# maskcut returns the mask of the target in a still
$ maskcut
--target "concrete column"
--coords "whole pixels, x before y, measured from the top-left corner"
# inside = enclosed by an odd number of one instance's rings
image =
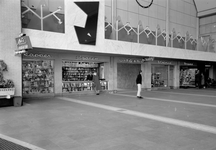
[[[167,69],[168,67],[167,72],[167,87],[170,87],[171,85],[171,81],[170,70],[171,66],[169,64],[168,66]]]
[[[209,67],[209,77],[212,78],[213,78],[214,72],[214,70],[213,65],[210,69]]]
[[[17,48],[15,40],[15,38],[17,38],[21,32],[21,1],[19,0],[1,0],[0,3],[0,54],[0,60],[2,60],[7,64],[8,70],[7,72],[4,72],[4,78],[13,80],[13,81],[15,85],[15,98],[22,98],[22,59],[21,55],[19,55],[15,56],[15,51]]]
[[[150,62],[146,62],[142,64],[141,63],[142,77],[143,77],[142,84],[142,88],[147,89],[151,89],[151,63]]]
[[[115,57],[112,57],[111,55],[110,60],[110,64],[109,71],[110,69],[109,76],[109,90],[117,90],[117,63]]]
[[[105,64],[104,62],[104,76],[105,80],[109,81],[110,75],[109,77],[110,69],[110,62],[106,62]]]
[[[169,41],[169,0],[167,0],[166,7],[166,47],[168,47]]]
[[[174,78],[173,79],[174,83],[173,87],[174,85],[174,89],[175,89],[179,88],[180,84],[179,85],[180,77],[180,64],[181,63],[177,62],[177,65],[174,66]]]
[[[113,26],[112,30],[112,34],[111,35],[112,39],[116,39],[115,29],[114,31],[113,27],[114,28],[116,27],[117,13],[117,0],[111,0],[111,9],[112,23],[111,21],[112,26]]]
[[[55,72],[54,76],[55,84],[54,82],[55,86],[54,85],[55,90],[54,88],[55,95],[62,95],[62,61],[61,57],[59,57],[57,56],[54,63],[54,74]]]
[[[198,44],[199,45],[198,43],[200,42],[199,39],[199,18],[197,18],[196,30],[196,34],[197,44],[197,49],[195,50],[199,50]]]

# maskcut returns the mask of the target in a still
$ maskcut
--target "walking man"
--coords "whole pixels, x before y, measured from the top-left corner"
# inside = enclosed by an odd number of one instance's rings
[[[94,89],[96,93],[96,95],[99,95],[101,90],[101,85],[99,79],[99,78],[96,72],[94,72],[93,75],[93,79],[92,80],[94,84]]]
[[[141,96],[141,92],[142,78],[142,70],[140,70],[138,76],[137,74],[136,82],[138,90],[137,91],[137,98],[142,99],[144,98]]]

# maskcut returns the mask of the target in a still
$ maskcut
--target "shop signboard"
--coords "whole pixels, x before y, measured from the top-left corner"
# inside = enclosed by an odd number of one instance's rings
[[[76,56],[76,59],[79,60],[98,60],[98,57],[90,56]]]
[[[49,54],[35,53],[26,53],[22,56],[26,57],[39,58],[49,58],[52,56]]]
[[[177,65],[177,61],[175,61],[173,60],[160,58],[159,60],[159,58],[155,58],[153,62],[152,60],[152,64],[163,65],[171,66],[169,65],[173,66]]]
[[[171,61],[166,61],[158,60],[158,62],[157,60],[158,64],[169,65],[173,64],[172,63]]]
[[[147,57],[145,58],[140,59],[138,58],[127,58],[119,59],[119,62],[124,63],[142,63],[152,61],[154,61],[154,57]]]
[[[24,36],[16,38],[17,50],[21,50],[32,49],[31,41],[30,40],[29,36]]]
[[[184,61],[185,62],[180,62],[180,65],[183,66],[196,66],[198,65],[194,62],[190,62]]]

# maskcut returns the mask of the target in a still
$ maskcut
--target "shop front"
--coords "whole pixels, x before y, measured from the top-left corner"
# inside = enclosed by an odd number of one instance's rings
[[[153,57],[116,57],[116,61],[117,75],[117,89],[136,89],[137,87],[136,82],[136,78],[140,70],[142,70],[142,77],[143,75],[142,84],[142,88],[146,89],[147,88],[151,88],[150,85],[150,75],[151,69],[150,71],[151,62],[155,60],[154,59]]]
[[[142,84],[142,88],[148,90],[164,89],[177,87],[176,80],[178,77],[176,73],[178,71],[177,68],[177,61],[170,60],[166,59],[162,59],[151,57],[145,57],[141,58],[137,57],[123,58],[120,57],[116,59],[117,65],[117,89],[136,89],[137,87],[136,82],[136,78],[139,72],[139,70],[142,70],[142,78],[143,76]]]
[[[101,85],[102,90],[108,90],[108,82],[105,78],[104,62],[91,61],[83,60],[62,60],[62,93],[72,93],[76,92],[93,91],[94,89],[94,84],[92,81],[94,71],[95,72],[96,72],[99,77]],[[84,57],[90,59],[94,58],[95,59],[97,57]],[[79,58],[83,58],[81,57],[79,56]]]
[[[174,85],[175,81],[174,75],[175,77],[174,70],[177,64],[177,62],[169,60],[161,59],[156,59],[152,62],[151,63],[151,89],[158,89],[174,88],[175,84]]]
[[[22,65],[23,95],[24,97],[36,95],[59,95],[81,93],[89,93],[94,92],[94,85],[92,81],[92,75],[95,71],[99,77],[102,89],[103,90],[108,90],[108,84],[109,74],[108,76],[109,68],[109,57],[103,56],[84,55],[76,53],[61,53],[63,52],[54,53],[38,51],[35,51],[31,53],[27,53],[23,55]]]
[[[117,65],[117,89],[135,89],[137,87],[136,84],[136,76],[138,75],[139,71],[140,69],[141,71],[142,65],[140,64],[145,63],[142,60],[142,58],[137,58],[129,57],[131,58],[121,57],[116,57]]]
[[[180,73],[179,77],[180,81],[179,79],[180,88],[183,87],[183,88],[188,87],[197,87],[199,83],[199,77],[200,71],[198,69],[197,63],[195,62],[181,61],[180,64]]]
[[[49,94],[54,95],[54,58],[50,57],[52,56],[48,54],[36,53],[27,53],[23,55],[22,66],[22,80],[23,86],[22,84],[23,89],[22,91],[24,96],[27,95]]]

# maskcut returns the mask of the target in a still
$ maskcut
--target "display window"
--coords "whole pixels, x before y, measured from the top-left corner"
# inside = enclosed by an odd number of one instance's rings
[[[50,93],[54,93],[54,61],[52,60],[23,60],[22,65],[22,71],[23,89],[23,94],[35,94]]]
[[[188,86],[195,87],[196,85],[195,81],[195,77],[197,70],[196,68],[181,67],[180,72],[180,86]]]
[[[91,73],[93,72],[97,72],[98,70],[98,65],[97,63],[89,62],[79,62],[67,61],[63,61],[62,72],[62,80],[65,81],[83,81],[87,80],[87,76]]]
[[[93,89],[93,82],[91,81],[93,76],[92,75],[93,72],[97,72],[100,77],[102,73],[103,77],[104,75],[104,73],[100,71],[102,70],[103,71],[105,70],[101,69],[101,64],[92,62],[88,62],[74,61],[63,60],[62,63],[62,92],[64,93],[68,93],[80,91],[92,91]],[[102,90],[106,90],[108,89],[108,85],[107,81],[101,80],[101,84]]]
[[[166,65],[152,65],[151,68],[151,73],[152,71],[151,78],[151,86],[154,87],[167,87],[168,85],[168,66]]]

